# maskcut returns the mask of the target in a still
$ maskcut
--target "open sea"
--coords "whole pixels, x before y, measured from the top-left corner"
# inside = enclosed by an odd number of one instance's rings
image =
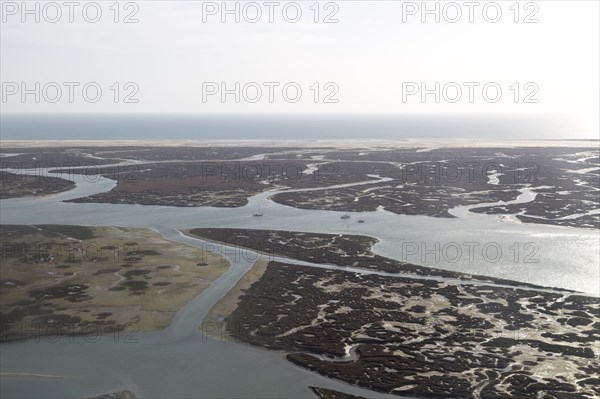
[[[419,115],[402,116],[389,114],[222,114],[119,114],[1,113],[0,118],[1,140],[245,140],[333,140],[370,139],[393,140],[412,138],[515,139],[519,140],[540,139],[564,139],[566,130],[560,122],[546,118],[515,116]]]

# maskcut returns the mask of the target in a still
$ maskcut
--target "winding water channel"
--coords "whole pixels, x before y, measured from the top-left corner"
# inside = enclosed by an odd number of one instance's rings
[[[44,197],[2,200],[1,224],[61,224],[99,226],[147,227],[160,232],[166,239],[220,252],[230,260],[230,268],[208,288],[187,304],[177,313],[169,327],[161,331],[136,334],[132,337],[102,337],[98,342],[87,342],[83,339],[16,343],[2,344],[0,372],[55,376],[61,378],[3,376],[1,392],[3,397],[83,397],[128,388],[141,397],[234,397],[289,398],[312,397],[306,386],[315,385],[370,397],[390,397],[331,380],[292,365],[281,354],[231,342],[224,342],[203,336],[199,326],[211,307],[233,287],[260,255],[244,249],[244,256],[239,256],[239,248],[219,246],[181,234],[180,229],[200,227],[232,227],[344,234],[365,234],[379,239],[373,250],[378,254],[418,264],[471,273],[481,274],[552,287],[571,289],[594,295],[600,294],[598,262],[600,247],[599,232],[594,230],[521,223],[496,216],[471,213],[468,206],[452,209],[453,219],[398,215],[381,210],[359,214],[365,223],[356,224],[357,215],[352,214],[349,220],[340,219],[341,212],[297,209],[272,202],[268,198],[278,191],[264,192],[251,198],[248,205],[238,208],[188,208],[111,204],[75,204],[61,201],[107,191],[115,186],[114,180],[98,177],[93,180],[75,175],[76,187],[69,191]],[[449,243],[478,243],[481,248],[487,243],[494,243],[507,252],[516,242],[519,247],[533,242],[537,249],[534,262],[526,262],[512,250],[493,262],[465,256],[454,262],[413,252],[414,247],[435,248],[436,242],[442,247]],[[526,188],[515,202],[526,202],[535,199],[535,192]],[[388,274],[345,267],[342,270],[360,273]],[[308,266],[339,269],[339,267],[294,261]],[[252,214],[259,204],[265,215],[254,219]],[[349,348],[349,357],[354,356],[353,348]]]

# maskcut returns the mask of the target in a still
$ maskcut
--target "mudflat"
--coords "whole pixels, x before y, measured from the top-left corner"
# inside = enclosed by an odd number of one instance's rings
[[[228,260],[217,255],[191,246],[166,241],[156,232],[149,229],[47,225],[31,226],[3,225],[2,230],[2,259],[0,289],[2,300],[0,311],[3,321],[2,342],[59,334],[97,334],[125,330],[131,333],[165,328],[176,312],[186,303],[205,289],[229,267]]]

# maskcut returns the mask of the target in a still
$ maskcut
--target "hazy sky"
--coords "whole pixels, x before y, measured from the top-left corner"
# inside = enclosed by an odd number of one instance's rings
[[[240,2],[240,24],[229,14],[224,24],[220,13],[208,15],[222,3],[191,1],[138,1],[121,4],[118,24],[110,2],[98,2],[103,13],[97,24],[83,19],[83,1],[73,12],[74,23],[69,22],[68,8],[57,1],[63,15],[57,23],[48,22],[56,17],[56,9],[39,2],[41,21],[36,23],[33,15],[22,15],[21,2],[2,2],[1,49],[2,112],[301,112],[398,113],[539,114],[565,117],[574,134],[598,138],[599,80],[599,1],[521,1],[516,8],[513,1],[475,2],[471,24],[466,2],[426,2],[431,10],[439,3],[440,23],[431,15],[422,23],[421,2],[383,1],[319,2],[319,23],[314,23],[314,2],[276,2],[273,24],[269,22],[269,7],[262,1],[256,2],[263,14],[256,24],[244,21],[256,17],[256,8]],[[223,81],[230,90],[240,81],[240,89],[250,82],[257,82],[263,94],[256,102],[256,87],[250,84],[238,104],[232,93],[222,102],[220,93],[203,98],[203,89],[220,90]],[[30,93],[23,103],[20,93],[10,94],[24,82],[29,89],[56,81],[62,88],[62,96],[55,104],[47,101],[55,97],[55,85],[48,85],[38,104]],[[419,93],[408,96],[407,90],[421,90],[421,83],[434,90],[436,81],[448,90],[437,104],[432,93],[423,102]],[[81,93],[83,84],[95,81],[103,92],[97,103],[86,102]],[[289,82],[288,99],[293,100],[298,86],[303,92],[294,104],[283,97],[282,87]],[[286,22],[282,9],[287,6],[287,18],[293,21],[298,4],[302,14],[298,23]],[[69,102],[66,82],[75,82],[73,102]],[[123,103],[124,95],[132,93],[136,86],[140,90],[131,97],[139,103]],[[122,19],[133,11],[138,23],[122,23]],[[269,102],[269,88],[263,82],[273,82],[273,102]],[[88,5],[86,17],[95,19],[95,8]],[[331,13],[338,23],[323,23],[323,19]],[[119,102],[114,102],[115,82],[119,82]],[[503,89],[498,101],[493,103],[496,87]],[[469,102],[469,87],[463,83],[472,82],[473,102]],[[319,88],[319,102],[314,103],[315,81]],[[458,22],[450,23],[459,9],[463,14]],[[497,23],[487,22],[495,19],[498,7],[503,12]],[[488,84],[488,101],[483,97],[482,86]],[[322,102],[328,93],[337,103]],[[456,85],[461,86],[462,96],[457,100]],[[538,23],[523,23],[528,16]],[[519,23],[514,22],[517,7]],[[232,10],[236,2],[227,2]],[[28,2],[32,10],[36,2]]]

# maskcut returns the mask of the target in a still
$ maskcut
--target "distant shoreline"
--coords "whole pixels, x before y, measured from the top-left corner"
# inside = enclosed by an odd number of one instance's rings
[[[64,376],[52,375],[43,374],[27,373],[12,373],[8,372],[10,373],[0,373],[0,378],[27,378],[48,379],[60,379],[65,378]]]
[[[353,139],[331,139],[323,140],[313,139],[299,140],[289,139],[267,140],[263,139],[251,140],[228,139],[222,140],[157,139],[109,140],[0,140],[0,148],[6,149],[13,148],[60,147],[82,146],[91,147],[112,147],[129,146],[152,147],[203,147],[207,146],[222,147],[290,147],[323,148],[335,146],[337,148],[439,148],[506,148],[529,147],[591,147],[600,145],[600,140],[594,139],[508,139],[504,140],[448,138],[439,139],[403,138],[394,140],[386,139]]]

